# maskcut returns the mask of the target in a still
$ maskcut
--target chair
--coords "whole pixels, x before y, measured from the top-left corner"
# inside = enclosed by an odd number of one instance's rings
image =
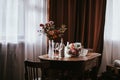
[[[49,67],[49,62],[36,62],[28,61],[24,61],[25,69],[25,80],[48,80],[47,75],[47,70]]]
[[[102,73],[102,77],[101,75],[102,79],[103,80],[120,80],[120,67],[117,67],[112,64],[106,66],[106,71]]]

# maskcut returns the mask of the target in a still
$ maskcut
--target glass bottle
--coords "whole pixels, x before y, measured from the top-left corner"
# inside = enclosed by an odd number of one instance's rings
[[[65,57],[64,56],[64,50],[65,46],[63,40],[63,38],[61,38],[61,41],[59,51],[59,58]]]

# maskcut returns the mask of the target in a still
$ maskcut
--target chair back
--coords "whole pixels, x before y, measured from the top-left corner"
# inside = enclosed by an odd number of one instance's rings
[[[25,80],[47,80],[47,70],[49,67],[49,62],[36,62],[28,61],[24,61],[25,67]]]

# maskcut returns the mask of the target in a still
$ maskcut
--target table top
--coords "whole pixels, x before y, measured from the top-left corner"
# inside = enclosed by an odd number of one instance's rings
[[[70,57],[56,58],[52,58],[48,57],[48,54],[43,55],[39,56],[39,59],[42,60],[57,61],[87,61],[95,58],[101,56],[101,54],[99,53],[89,53],[85,56],[81,56],[75,57]]]

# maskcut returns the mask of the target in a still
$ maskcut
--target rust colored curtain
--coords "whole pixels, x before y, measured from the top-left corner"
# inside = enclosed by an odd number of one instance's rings
[[[84,47],[87,48],[92,48],[95,52],[99,52],[102,53],[103,47],[103,37],[104,31],[105,15],[106,4],[106,0],[49,0],[49,20],[51,20],[55,21],[56,26],[60,26],[62,24],[66,24],[68,29],[63,38],[64,38],[65,43],[66,41],[73,42],[81,42]]]

